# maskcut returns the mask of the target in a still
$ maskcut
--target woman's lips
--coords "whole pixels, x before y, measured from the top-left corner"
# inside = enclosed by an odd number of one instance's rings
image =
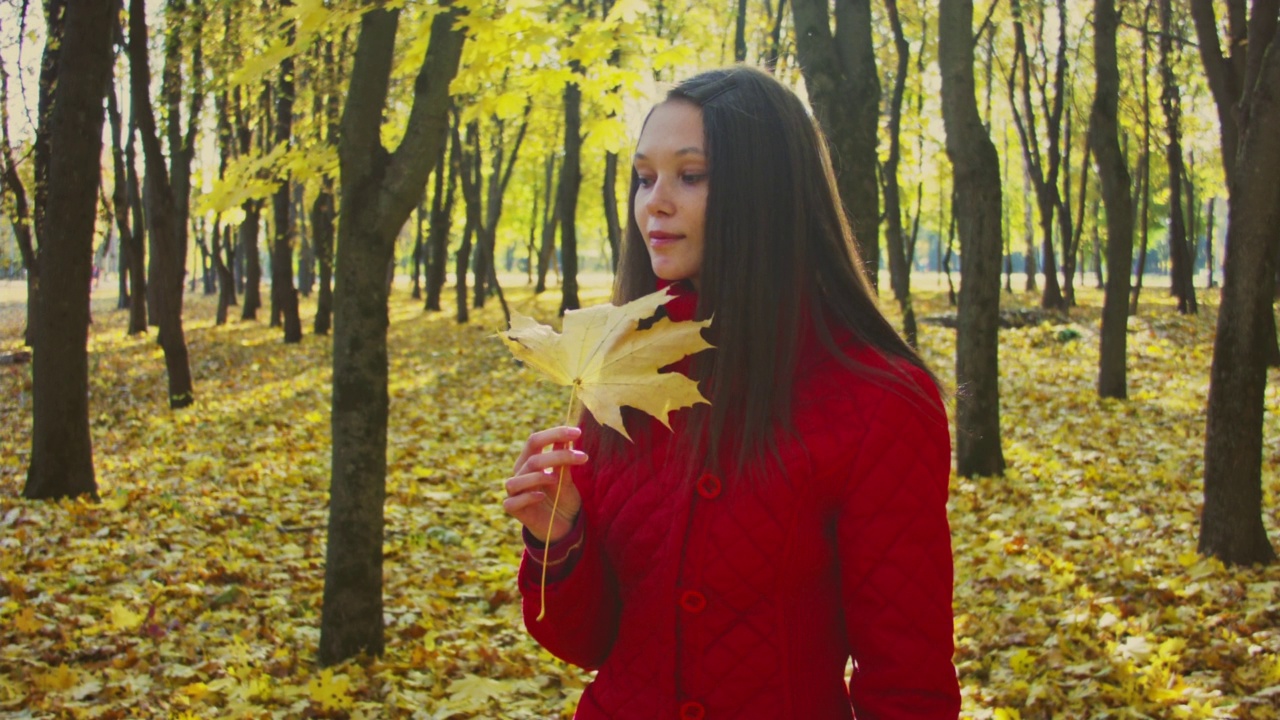
[[[678,234],[660,231],[653,231],[649,233],[649,239],[651,246],[656,247],[671,244],[680,240],[683,236]]]

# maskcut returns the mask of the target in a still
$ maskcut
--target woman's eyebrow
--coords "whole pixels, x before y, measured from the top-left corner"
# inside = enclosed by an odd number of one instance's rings
[[[688,155],[705,155],[705,152],[700,147],[694,146],[689,146],[676,151],[675,155],[679,156]],[[634,156],[634,160],[648,160],[647,156],[638,152]]]

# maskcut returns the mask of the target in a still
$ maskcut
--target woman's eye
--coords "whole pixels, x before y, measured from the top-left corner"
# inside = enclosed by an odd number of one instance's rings
[[[638,176],[638,183],[640,187],[649,188],[653,183],[653,179],[648,177],[642,176]]]
[[[707,175],[704,173],[696,173],[698,174],[689,173],[681,176],[682,181],[686,184],[693,185],[697,184],[706,179]]]

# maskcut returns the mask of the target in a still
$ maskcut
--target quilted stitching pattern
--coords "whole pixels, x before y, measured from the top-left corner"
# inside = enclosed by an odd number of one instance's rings
[[[692,700],[705,706],[705,718],[851,718],[855,712],[869,718],[956,718],[960,705],[952,661],[951,555],[945,508],[950,449],[941,405],[884,390],[834,362],[815,363],[795,391],[796,424],[807,443],[783,447],[787,473],[760,489],[746,488],[725,477],[723,493],[711,500],[699,496],[692,481],[665,467],[666,430],[657,431],[648,462],[601,466],[576,476],[586,500],[587,552],[550,598],[549,618],[531,630],[550,651],[571,660],[603,647],[606,658],[580,704],[578,718],[678,718],[680,703]],[[698,613],[680,607],[680,596],[686,589],[701,592],[708,602]],[[521,574],[522,591],[536,598],[536,566],[527,560]],[[580,600],[602,586],[619,588],[616,601]],[[851,697],[842,677],[849,655],[857,661]],[[866,352],[856,355],[861,363],[888,365]],[[600,633],[617,639],[602,647]],[[555,613],[555,602],[572,611]]]

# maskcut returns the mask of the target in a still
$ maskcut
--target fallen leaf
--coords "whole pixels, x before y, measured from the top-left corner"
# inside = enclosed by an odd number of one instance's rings
[[[346,675],[335,675],[331,669],[325,669],[319,676],[312,679],[307,686],[308,695],[311,700],[320,704],[324,710],[341,710],[350,708],[354,705],[354,700],[349,692],[351,681]]]

